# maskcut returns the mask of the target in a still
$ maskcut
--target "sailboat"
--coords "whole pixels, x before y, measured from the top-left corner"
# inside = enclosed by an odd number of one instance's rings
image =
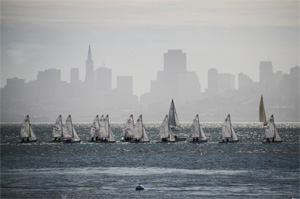
[[[180,129],[179,122],[176,110],[173,99],[172,99],[169,111],[169,118],[168,123],[170,127],[173,131],[179,131]]]
[[[237,142],[239,141],[233,128],[231,122],[230,115],[229,113],[225,120],[222,127],[221,138],[222,138],[222,142],[218,142],[220,143]],[[225,140],[226,138],[226,142]]]
[[[21,127],[20,133],[20,137],[22,138],[21,142],[25,143],[32,142],[36,142],[37,140],[36,136],[31,126],[30,121],[29,115],[27,115],[24,120]]]
[[[116,142],[115,139],[114,135],[111,128],[109,121],[109,115],[107,114],[104,120],[105,124],[105,130],[107,133],[107,137],[104,142],[109,143],[114,143]]]
[[[160,127],[160,128],[159,134],[161,141],[156,143],[170,142],[174,142],[176,141],[172,131],[170,127],[168,119],[168,115],[166,115]]]
[[[99,117],[97,114],[95,118],[94,118],[92,126],[90,130],[90,141],[92,142],[96,141],[100,126],[99,121]]]
[[[263,143],[269,143],[274,142],[278,143],[282,142],[282,140],[279,134],[275,124],[274,121],[274,120],[273,113],[267,123],[267,128],[266,126],[265,134],[266,142]],[[270,140],[271,138],[272,140],[272,141]]]
[[[265,127],[267,124],[265,113],[265,111],[263,99],[263,95],[261,95],[259,106],[259,120],[261,123],[262,121]]]
[[[63,141],[70,143],[80,143],[81,141],[76,132],[74,127],[72,123],[71,115],[69,115],[65,123],[66,123],[65,128],[64,130],[63,128],[63,133],[65,129],[67,131],[65,132],[69,135],[65,137],[64,136]]]
[[[199,118],[198,114],[197,114],[193,121],[193,123],[191,127],[190,133],[190,137],[193,138],[192,143],[196,143],[207,142],[207,139],[205,134],[201,126],[200,127]]]
[[[150,142],[150,140],[147,135],[145,128],[143,124],[142,115],[140,115],[140,116],[136,122],[135,129],[134,139],[133,142],[137,142],[141,143]]]
[[[132,141],[135,133],[134,131],[135,128],[134,121],[132,113],[127,120],[127,121],[124,128],[122,133],[122,137],[120,141],[123,142],[128,142]]]
[[[62,117],[60,114],[57,119],[53,128],[51,137],[54,138],[53,142],[60,142],[62,140],[63,134],[63,128]]]

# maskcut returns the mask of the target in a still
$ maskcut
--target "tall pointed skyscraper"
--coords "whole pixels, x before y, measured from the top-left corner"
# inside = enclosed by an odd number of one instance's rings
[[[89,44],[88,57],[86,63],[86,71],[85,84],[88,86],[94,86],[95,84],[95,79],[94,64],[92,58],[91,52],[91,48]]]

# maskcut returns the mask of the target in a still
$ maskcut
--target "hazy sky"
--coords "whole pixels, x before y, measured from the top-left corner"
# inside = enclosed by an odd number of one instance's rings
[[[69,72],[72,67],[79,68],[82,81],[85,75],[85,63],[88,51],[88,45],[91,45],[95,68],[100,67],[104,59],[107,67],[113,69],[113,88],[116,84],[116,76],[123,75],[132,75],[134,83],[134,93],[139,94],[150,91],[150,80],[156,79],[156,73],[163,68],[163,54],[169,49],[182,49],[187,55],[187,67],[189,71],[196,71],[200,79],[202,92],[207,86],[207,70],[212,67],[217,68],[219,72],[237,74],[241,72],[248,74],[254,81],[258,81],[258,66],[260,61],[272,61],[275,71],[280,70],[289,74],[289,68],[299,64],[299,1],[274,1],[270,0],[260,1],[246,0],[234,1],[223,0],[215,1],[204,1],[146,0],[139,0],[133,1],[119,0],[77,1],[65,0],[37,1],[17,0],[1,1],[1,87],[5,86],[6,78],[16,77],[25,78],[27,82],[36,78],[37,72],[50,68],[60,69],[62,73],[62,80],[69,81]]]

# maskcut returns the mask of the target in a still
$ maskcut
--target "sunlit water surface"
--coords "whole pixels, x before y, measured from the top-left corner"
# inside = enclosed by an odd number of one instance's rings
[[[208,138],[208,142],[203,144],[192,144],[187,141],[169,144],[156,144],[160,124],[145,124],[151,142],[146,144],[121,143],[109,144],[88,142],[90,124],[74,124],[82,143],[78,144],[50,143],[53,124],[33,124],[33,128],[38,138],[38,142],[27,144],[18,144],[19,138],[20,124],[1,124],[1,198],[288,198],[292,197],[299,198],[299,123],[278,123],[277,127],[284,142],[277,144],[263,144],[264,129],[260,123],[232,123],[241,142],[229,144],[219,144],[220,138],[221,124],[215,123],[204,123],[203,128]],[[120,140],[123,124],[112,124],[116,140]],[[188,136],[191,124],[184,124],[178,136]],[[135,187],[140,183],[144,185],[145,191],[136,191]]]

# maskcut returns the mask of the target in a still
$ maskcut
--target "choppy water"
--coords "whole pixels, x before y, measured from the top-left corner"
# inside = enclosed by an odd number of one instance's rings
[[[146,129],[152,142],[145,144],[117,143],[113,144],[88,142],[90,124],[75,124],[76,130],[83,143],[77,144],[51,143],[51,133],[53,124],[32,124],[39,141],[35,143],[25,144],[17,143],[19,136],[20,124],[1,124],[1,198],[287,198],[292,197],[299,198],[299,123],[280,123],[276,125],[284,142],[277,144],[262,144],[264,132],[262,125],[255,123],[240,123],[232,124],[241,142],[229,144],[218,144],[222,124],[214,123],[203,124],[204,130],[208,138],[208,142],[203,144],[193,144],[186,142],[159,144],[153,142],[158,139],[159,124],[146,124]],[[112,124],[113,130],[117,140],[120,139],[122,124]],[[188,135],[190,124],[184,124],[179,136]],[[140,183],[144,184],[145,191],[135,191],[135,187]]]

